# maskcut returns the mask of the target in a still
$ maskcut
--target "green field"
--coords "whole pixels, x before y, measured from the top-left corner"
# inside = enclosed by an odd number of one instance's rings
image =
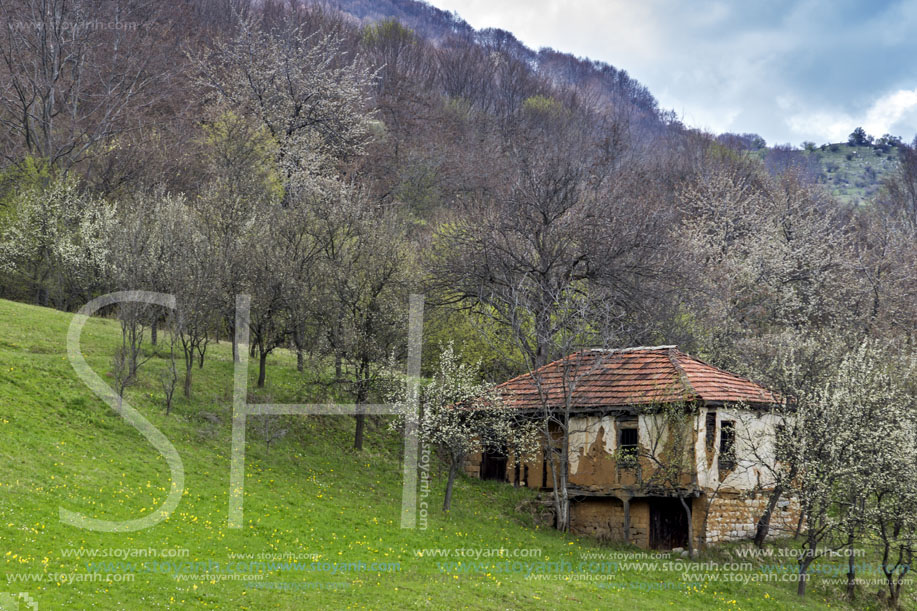
[[[248,430],[244,527],[227,529],[232,368],[228,345],[212,346],[203,370],[196,370],[192,402],[179,397],[170,416],[164,414],[159,374],[166,362],[159,356],[142,366],[140,383],[128,392],[128,399],[176,446],[185,467],[185,487],[180,505],[168,519],[149,529],[120,534],[81,530],[58,521],[59,507],[105,519],[120,520],[142,516],[161,504],[170,485],[168,465],[158,452],[79,381],[66,356],[65,339],[71,315],[0,300],[0,552],[2,576],[0,607],[23,591],[43,609],[142,609],[167,608],[284,609],[460,609],[797,609],[849,608],[839,601],[843,588],[817,576],[804,603],[796,599],[794,582],[760,582],[760,562],[742,573],[752,582],[721,581],[736,573],[710,566],[736,559],[736,546],[708,552],[699,560],[711,564],[700,570],[722,580],[686,586],[683,567],[666,567],[667,559],[643,559],[635,548],[605,546],[536,526],[530,510],[531,493],[493,482],[459,481],[451,516],[440,513],[442,479],[433,465],[427,528],[401,529],[399,523],[402,485],[399,437],[380,420],[370,424],[366,451],[351,451],[352,419],[332,416],[278,417],[289,434],[266,448],[262,423],[252,417]],[[270,360],[265,396],[276,402],[315,400],[317,387],[296,371],[293,355],[282,353]],[[120,328],[113,320],[92,319],[84,330],[83,343],[88,362],[105,380]],[[874,592],[882,588],[869,586],[853,608],[878,608]],[[611,559],[641,563],[612,566]],[[905,604],[915,603],[911,586]]]

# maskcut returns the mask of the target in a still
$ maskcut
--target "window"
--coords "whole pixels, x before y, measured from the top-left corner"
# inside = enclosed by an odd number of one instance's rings
[[[717,413],[714,411],[708,411],[706,415],[705,427],[706,435],[706,444],[708,449],[712,450],[715,444],[716,436]]]
[[[619,448],[621,457],[632,461],[636,459],[638,451],[638,428],[621,428],[619,431]]]
[[[735,423],[732,421],[721,421],[719,457],[719,466],[720,470],[730,470],[734,468],[736,463],[735,440]]]

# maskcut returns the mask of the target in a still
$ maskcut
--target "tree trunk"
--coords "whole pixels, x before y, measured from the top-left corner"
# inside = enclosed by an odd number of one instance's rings
[[[805,511],[803,508],[800,512],[800,514],[794,534],[793,538],[796,539],[798,538],[802,531],[803,522],[805,517]]]
[[[566,474],[562,470],[560,481],[561,479],[560,496],[560,513],[558,517],[558,529],[564,532],[568,532],[570,525],[570,503],[569,499]]]
[[[550,466],[552,485],[552,496],[555,514],[555,529],[566,532],[569,527],[569,502],[567,486],[567,465],[565,460],[569,446],[564,442],[566,438],[566,431],[563,433],[565,437],[558,452],[553,446],[554,441],[551,435],[548,420],[545,424],[546,454],[550,451]]]
[[[899,602],[901,583],[895,580],[895,573],[882,569],[885,573],[889,593],[888,606],[891,609],[900,609]]]
[[[848,540],[847,544],[848,554],[848,568],[846,590],[846,594],[847,600],[852,602],[855,597],[855,583],[856,573],[854,552],[855,534],[852,528],[848,533]]]
[[[883,572],[886,578],[888,593],[888,607],[892,609],[900,609],[899,602],[901,588],[904,577],[909,572],[913,557],[910,553],[905,557],[899,552],[898,560],[894,566],[890,565],[891,546],[885,535],[885,528],[882,529],[884,542],[883,553],[881,564]],[[896,537],[898,534],[898,529],[894,528]],[[901,565],[902,560],[906,561]],[[896,575],[896,570],[900,572]]]
[[[756,528],[756,533],[754,539],[754,544],[758,549],[763,548],[769,531],[770,521],[774,510],[782,494],[782,486],[778,485],[773,489],[764,513],[758,520]]]
[[[694,544],[694,534],[691,507],[683,496],[679,496],[679,499],[685,511],[687,518],[688,537],[687,538],[687,549],[689,558],[692,559],[695,557]]]
[[[804,597],[806,592],[807,578],[808,577],[807,572],[808,565],[803,563],[800,559],[799,580],[798,579],[797,593],[798,597]]]
[[[154,320],[151,326],[151,345],[155,347],[158,341],[158,330],[157,321]]]
[[[266,373],[266,363],[267,353],[259,351],[259,375],[257,383],[257,388],[263,388],[265,383]]]
[[[301,373],[304,371],[304,349],[303,345],[304,343],[303,338],[304,334],[299,325],[295,325],[292,339],[296,350],[297,362],[297,371]]]
[[[454,483],[457,472],[457,462],[454,458],[450,464],[444,500],[443,509],[444,512],[449,512],[451,508],[451,503]]]
[[[535,340],[536,344],[535,349],[534,368],[535,370],[547,364],[548,360],[548,354],[547,347],[550,334],[551,323],[550,308],[541,308],[539,312],[535,314]]]
[[[356,419],[356,424],[354,440],[354,449],[360,451],[363,449],[363,443],[365,423],[365,414],[358,413],[355,417]]]
[[[570,418],[569,411],[570,407],[568,404],[563,417],[561,448],[561,452],[559,457],[561,492],[561,512],[558,523],[559,529],[563,532],[568,532],[570,527],[570,504],[568,487],[569,485],[569,460]]]
[[[363,406],[366,402],[369,394],[369,371],[370,363],[368,357],[364,356],[361,360],[359,367],[356,373],[358,382],[355,399],[356,407],[356,426],[354,440],[354,449],[360,451],[363,449],[363,441],[366,417],[363,411]]]
[[[186,370],[184,380],[183,392],[185,397],[190,399],[191,395],[192,378],[193,366],[193,356],[190,358],[186,358]]]
[[[805,596],[808,577],[808,568],[815,558],[815,550],[817,543],[812,534],[808,535],[807,547],[804,554],[800,556],[798,561],[799,567],[799,579],[797,589],[798,596],[803,597]]]

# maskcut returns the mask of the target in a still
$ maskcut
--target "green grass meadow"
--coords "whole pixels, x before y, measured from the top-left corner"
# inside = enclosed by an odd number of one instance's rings
[[[745,571],[749,582],[734,581],[735,571],[716,569],[717,563],[735,561],[735,546],[706,552],[699,559],[719,581],[691,584],[670,558],[644,557],[638,549],[561,534],[534,523],[531,492],[501,484],[460,479],[450,515],[441,513],[443,478],[435,461],[431,462],[427,520],[424,528],[400,528],[402,483],[401,438],[379,417],[368,425],[366,450],[351,450],[353,419],[345,416],[279,417],[274,423],[288,432],[268,448],[261,419],[248,419],[243,528],[227,528],[233,359],[228,344],[211,345],[203,369],[194,369],[193,400],[181,398],[180,382],[172,414],[165,416],[159,376],[167,361],[157,355],[141,367],[139,383],[128,391],[127,399],[171,441],[182,458],[186,477],[182,500],[173,514],[153,528],[127,533],[92,532],[60,523],[59,507],[108,520],[136,519],[157,509],[170,486],[170,470],[160,453],[78,379],[66,356],[66,336],[71,314],[0,300],[0,594],[0,609],[25,592],[43,609],[769,609],[876,608],[875,587],[864,590],[860,603],[851,607],[840,601],[843,587],[816,576],[804,602],[795,597],[795,582],[761,582],[759,567]],[[259,395],[275,402],[304,402],[318,399],[316,379],[296,372],[294,356],[281,352],[269,360],[267,387]],[[107,381],[120,331],[114,320],[90,319],[81,338],[88,363]]]

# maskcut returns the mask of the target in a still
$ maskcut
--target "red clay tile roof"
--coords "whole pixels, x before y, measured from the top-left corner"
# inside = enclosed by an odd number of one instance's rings
[[[676,346],[660,346],[616,350],[596,349],[580,351],[540,368],[535,375],[526,373],[497,386],[507,406],[522,408],[540,408],[542,404],[535,379],[537,377],[550,405],[562,407],[564,394],[564,371],[566,363],[566,379],[575,381],[573,404],[576,409],[615,407],[694,400],[704,402],[742,402],[758,405],[771,405],[778,401],[774,394],[756,383],[719,369],[678,350]]]

